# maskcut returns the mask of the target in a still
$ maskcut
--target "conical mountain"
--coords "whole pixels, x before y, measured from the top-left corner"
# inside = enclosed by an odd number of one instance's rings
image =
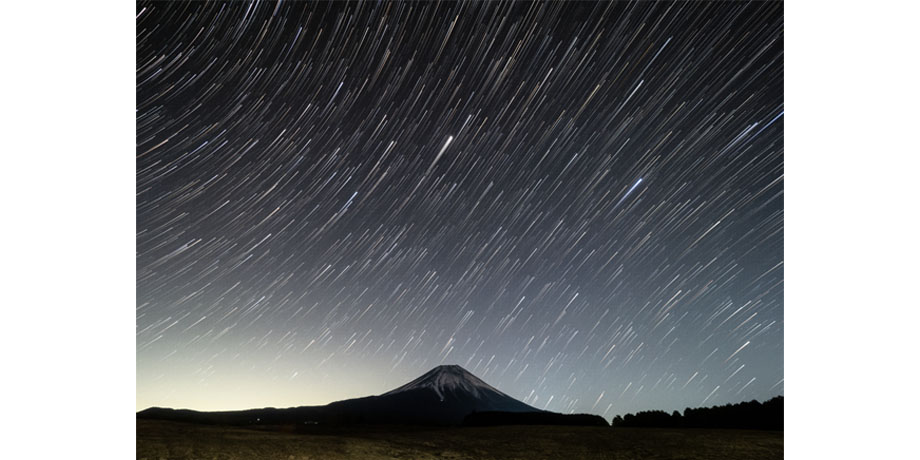
[[[512,412],[542,412],[498,390],[458,365],[444,365],[435,368],[418,378],[402,386],[378,396],[336,402],[327,406],[335,412],[358,416],[369,422],[381,422],[390,421],[410,423],[428,423],[457,424],[463,421],[463,418],[473,412],[497,411]]]

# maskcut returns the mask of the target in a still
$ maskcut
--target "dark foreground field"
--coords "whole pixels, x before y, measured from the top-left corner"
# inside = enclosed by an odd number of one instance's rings
[[[312,459],[567,459],[783,459],[783,432],[739,430],[673,429],[537,426],[513,426],[462,428],[354,427],[349,428],[303,427],[296,433],[291,426],[274,431],[201,425],[151,420],[137,420],[136,455],[138,459],[158,460],[163,459]]]

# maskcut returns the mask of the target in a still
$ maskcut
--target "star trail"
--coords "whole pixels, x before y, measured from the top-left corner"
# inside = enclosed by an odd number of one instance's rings
[[[768,399],[783,392],[783,227],[783,4],[779,2],[483,2],[277,2],[141,2],[136,5],[136,336],[137,408],[164,406],[211,410],[318,404],[388,391],[440,364],[458,364],[508,394],[540,409],[604,415]]]

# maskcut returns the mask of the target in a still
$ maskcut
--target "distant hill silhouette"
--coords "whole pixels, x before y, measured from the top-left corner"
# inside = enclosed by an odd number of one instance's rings
[[[683,415],[676,411],[670,414],[663,411],[646,411],[614,417],[612,427],[647,427],[670,428],[728,428],[774,430],[783,430],[784,426],[783,420],[784,404],[782,396],[777,396],[763,403],[754,400],[737,404],[730,404],[705,408],[685,408]]]
[[[565,414],[550,412],[475,412],[465,416],[463,426],[487,426],[510,425],[556,425],[579,426],[610,426],[602,416],[591,414]]]
[[[271,408],[221,412],[203,412],[157,408],[151,408],[137,413],[137,418],[160,419],[201,423],[234,425],[328,423],[344,424],[363,423],[388,424],[428,424],[451,425],[461,424],[465,416],[473,412],[543,412],[511,397],[494,388],[456,364],[437,367],[409,383],[379,396],[371,396],[334,402],[325,406],[306,406],[282,409]]]

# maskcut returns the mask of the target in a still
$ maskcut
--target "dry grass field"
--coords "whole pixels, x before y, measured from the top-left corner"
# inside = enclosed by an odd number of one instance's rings
[[[201,425],[151,420],[137,420],[136,459],[198,459],[219,460],[242,459],[318,460],[323,459],[410,459],[415,460],[438,459],[519,459],[523,460],[552,459],[658,459],[709,460],[730,459],[783,459],[783,432],[738,430],[619,428],[546,426],[517,426],[450,428],[393,427],[387,426],[333,427],[318,426],[245,428]]]

